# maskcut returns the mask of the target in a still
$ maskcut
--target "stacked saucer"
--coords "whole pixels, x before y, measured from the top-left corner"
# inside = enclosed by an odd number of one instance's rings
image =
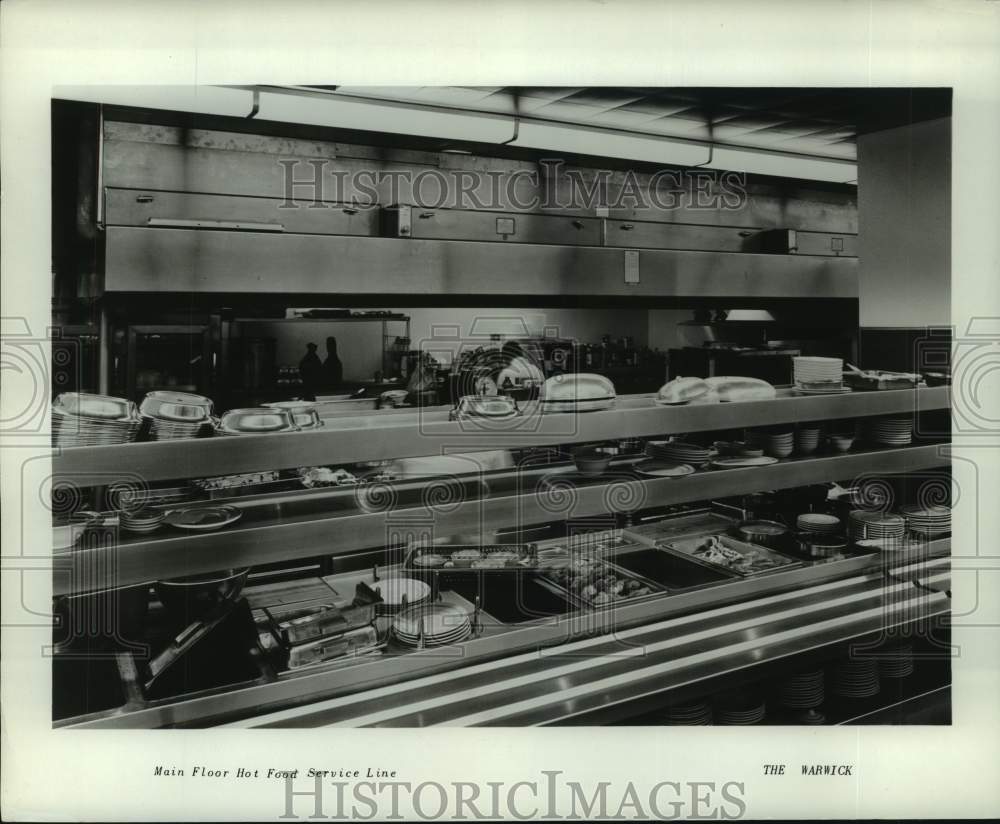
[[[835,664],[830,675],[831,691],[836,695],[848,698],[867,698],[878,694],[880,690],[878,661],[875,657],[864,659],[846,659]]]
[[[126,399],[72,392],[60,394],[55,400],[52,407],[52,429],[54,445],[67,447],[92,446],[127,443],[135,440],[142,422],[135,405]]]
[[[663,720],[666,725],[697,726],[711,725],[713,723],[712,708],[707,702],[691,702],[693,703],[673,705],[667,708],[665,716]]]
[[[913,425],[913,419],[909,416],[885,416],[871,419],[867,424],[867,430],[868,440],[875,444],[895,446],[906,445],[912,443]]]
[[[800,424],[796,429],[794,438],[795,450],[798,454],[805,455],[813,453],[817,448],[820,441],[821,431],[821,427],[817,424]]]
[[[149,438],[156,441],[194,438],[213,431],[212,401],[205,397],[189,393],[165,390],[151,392],[146,395],[140,407],[143,417],[149,420]]]
[[[898,679],[910,676],[914,671],[913,648],[912,643],[901,643],[893,645],[888,645],[881,648],[878,663],[879,673],[882,678]]]
[[[849,514],[849,530],[851,539],[855,541],[862,540],[897,540],[902,541],[906,530],[906,520],[901,516],[880,511],[858,510],[852,510]]]
[[[715,708],[715,715],[716,723],[720,725],[735,726],[753,725],[762,723],[766,714],[766,703],[757,696],[747,696],[731,695],[719,698]]]
[[[159,528],[165,520],[166,515],[164,511],[148,508],[133,510],[121,510],[119,517],[119,523],[122,529],[135,533],[150,533]]]
[[[843,360],[838,358],[806,356],[793,357],[793,377],[797,390],[806,393],[814,393],[818,394],[844,392],[845,388],[843,384]]]
[[[797,517],[796,525],[799,532],[810,533],[817,533],[834,534],[839,532],[841,528],[841,523],[840,519],[834,516],[820,513],[803,513]]]
[[[946,506],[934,505],[929,507],[913,506],[901,507],[900,512],[904,517],[908,531],[927,536],[932,538],[949,533],[951,529],[951,508]]]
[[[779,429],[773,431],[761,430],[750,433],[749,440],[755,445],[763,449],[766,455],[776,458],[785,458],[792,454],[794,446],[794,433],[790,430],[783,430]]]
[[[699,466],[708,462],[711,457],[711,449],[696,444],[680,441],[647,441],[644,452],[650,457],[668,463],[687,464],[693,466]]]
[[[404,646],[418,647],[422,641],[424,646],[429,647],[443,646],[463,641],[471,635],[472,628],[469,616],[460,607],[445,603],[435,603],[409,608],[397,616],[393,623],[393,635]]]
[[[795,709],[810,709],[821,705],[825,697],[824,673],[821,669],[816,671],[799,673],[778,684],[777,697],[779,703],[788,708]]]

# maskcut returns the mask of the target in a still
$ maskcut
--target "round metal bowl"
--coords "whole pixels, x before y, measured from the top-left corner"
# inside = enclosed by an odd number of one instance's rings
[[[742,522],[736,526],[736,531],[743,540],[763,546],[773,548],[779,545],[790,530],[784,524],[770,520],[759,519]]]
[[[796,538],[800,552],[811,558],[819,559],[832,557],[847,550],[847,540],[840,536],[817,533],[799,533]]]
[[[286,409],[254,408],[233,409],[226,412],[222,417],[217,427],[221,433],[231,435],[260,434],[298,431],[291,412]]]
[[[162,390],[148,393],[143,400],[140,409],[141,414],[147,417],[187,423],[208,422],[212,417],[213,403],[209,398],[195,394]]]
[[[216,607],[228,602],[235,601],[239,596],[246,582],[249,572],[248,568],[226,570],[181,578],[157,581],[154,586],[157,596],[170,614],[185,621],[192,621],[206,614]]]

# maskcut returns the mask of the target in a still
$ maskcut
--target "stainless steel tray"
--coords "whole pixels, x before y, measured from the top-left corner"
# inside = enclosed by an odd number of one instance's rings
[[[786,570],[803,565],[803,561],[793,558],[773,549],[744,542],[725,535],[714,535],[694,538],[684,538],[658,544],[659,549],[673,552],[691,561],[744,578],[769,574]],[[745,555],[767,560],[771,565],[764,568],[748,569],[737,564],[719,563],[695,554],[697,550],[713,537],[718,537],[723,546]]]

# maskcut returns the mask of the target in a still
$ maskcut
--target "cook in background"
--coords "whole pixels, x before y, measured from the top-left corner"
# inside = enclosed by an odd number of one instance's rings
[[[310,342],[307,346],[307,353],[301,360],[299,364],[299,371],[302,382],[302,395],[304,400],[315,401],[317,392],[322,383],[324,371],[322,363],[317,353],[317,344]]]
[[[338,389],[343,383],[343,365],[339,358],[337,351],[337,343],[336,338],[331,336],[326,338],[326,343],[327,357],[323,364],[323,381],[325,389]]]

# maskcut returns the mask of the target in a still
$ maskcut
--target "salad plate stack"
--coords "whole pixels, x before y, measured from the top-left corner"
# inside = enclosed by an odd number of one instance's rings
[[[464,641],[472,634],[471,618],[459,607],[445,602],[408,608],[398,615],[393,622],[393,634],[402,645],[413,647],[419,647],[421,643],[427,647],[443,646]]]
[[[734,696],[720,699],[715,709],[715,717],[717,725],[736,726],[742,726],[759,724],[763,722],[766,714],[766,703],[757,696]]]
[[[135,440],[141,427],[142,421],[135,404],[125,399],[108,396],[72,392],[60,394],[52,404],[52,431],[55,446],[69,447],[92,446],[127,443]]]
[[[893,446],[908,445],[912,442],[913,426],[912,416],[885,416],[871,419],[867,424],[868,441],[875,444]]]
[[[158,441],[196,438],[205,433],[211,433],[214,425],[212,414],[213,402],[208,398],[195,394],[162,390],[148,393],[143,400],[140,409],[142,416],[149,421],[149,439]]]
[[[796,391],[803,394],[837,394],[852,391],[843,385],[843,360],[838,358],[806,356],[793,357],[793,377]]]
[[[901,507],[900,512],[905,520],[908,531],[932,538],[951,533],[951,508],[946,506],[935,505],[926,507],[916,506]]]
[[[680,441],[647,441],[645,448],[645,452],[647,456],[667,463],[682,464],[693,466],[701,466],[710,460],[712,453],[710,449],[697,444]]]
[[[123,510],[119,516],[119,523],[122,529],[130,532],[143,534],[155,531],[165,522],[166,512],[149,508],[143,508],[136,510]]]
[[[814,708],[822,704],[825,698],[824,672],[820,670],[812,672],[805,672],[797,674],[783,681],[778,685],[777,694],[777,700],[782,706],[792,709],[809,709]]]
[[[821,513],[803,513],[797,517],[796,525],[799,532],[825,534],[835,534],[839,532],[841,528],[841,520],[835,516]]]
[[[878,665],[879,673],[882,678],[898,679],[910,676],[914,670],[913,647],[912,643],[902,643],[897,645],[886,646],[881,649]]]
[[[849,698],[867,698],[878,694],[880,689],[878,661],[875,657],[864,659],[846,659],[835,664],[830,675],[831,690],[837,696]]]
[[[667,708],[664,720],[665,725],[678,726],[699,726],[712,725],[713,721],[712,708],[707,702],[694,702],[687,704],[673,705]]]
[[[902,516],[879,511],[853,510],[849,514],[849,528],[851,540],[877,540],[881,541],[894,540],[902,541],[906,531],[906,521]]]

